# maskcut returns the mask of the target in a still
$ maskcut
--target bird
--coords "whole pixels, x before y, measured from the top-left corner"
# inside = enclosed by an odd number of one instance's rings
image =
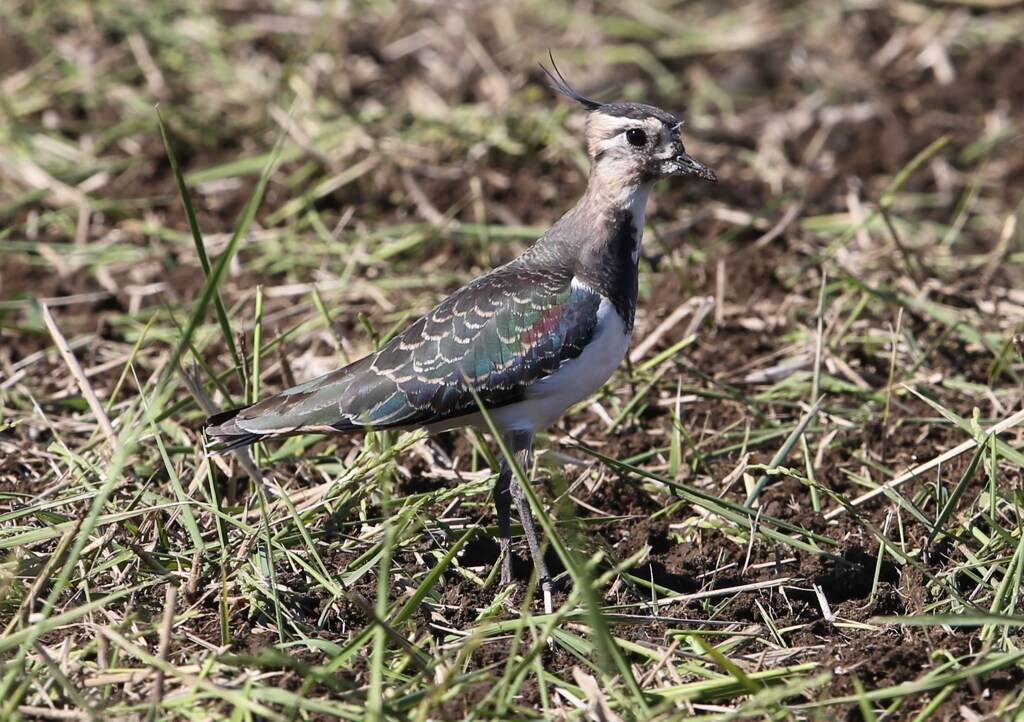
[[[431,433],[467,426],[489,430],[482,407],[520,470],[530,469],[535,436],[555,423],[566,410],[601,388],[625,358],[633,332],[638,293],[638,270],[648,197],[656,180],[687,175],[715,183],[716,173],[687,153],[682,140],[683,123],[662,108],[634,102],[601,103],[583,96],[570,86],[549,53],[552,70],[540,64],[553,89],[578,103],[588,112],[583,132],[590,166],[586,188],[580,200],[519,256],[461,287],[374,352],[343,367],[252,404],[214,414],[204,423],[209,446],[219,453],[261,441],[308,433],[353,434],[370,430],[426,428]],[[553,586],[527,496],[509,459],[502,455],[493,493],[498,529],[501,585],[512,583],[511,510],[515,505],[541,586],[547,596]]]

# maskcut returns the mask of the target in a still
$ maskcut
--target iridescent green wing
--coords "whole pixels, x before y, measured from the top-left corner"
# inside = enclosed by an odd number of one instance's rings
[[[459,290],[377,352],[350,365],[241,410],[211,417],[208,433],[237,446],[263,437],[313,431],[349,431],[367,427],[388,428],[436,424],[478,411],[470,388],[474,388],[486,408],[496,408],[520,401],[531,384],[553,373],[563,363],[578,356],[595,333],[601,296],[573,279],[569,272],[499,269]]]

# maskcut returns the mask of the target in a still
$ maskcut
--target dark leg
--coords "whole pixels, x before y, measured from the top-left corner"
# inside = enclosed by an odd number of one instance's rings
[[[510,517],[511,503],[514,502],[518,511],[533,561],[547,599],[550,595],[551,578],[544,561],[540,540],[525,491],[513,472],[507,460],[503,459],[495,489],[495,500],[499,530],[499,541],[502,559],[501,582],[505,584],[511,582],[512,572],[510,544]],[[521,469],[525,472],[529,472],[532,453],[533,434],[523,433],[511,433],[506,439],[506,444]]]
[[[502,459],[498,478],[495,485],[494,496],[498,526],[498,533],[501,567],[500,582],[503,586],[512,582],[511,536],[510,523],[512,499],[510,488],[513,474],[511,468],[505,459]]]

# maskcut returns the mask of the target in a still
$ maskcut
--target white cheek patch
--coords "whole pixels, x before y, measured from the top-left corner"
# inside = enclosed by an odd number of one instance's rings
[[[656,146],[661,147],[671,142],[672,134],[662,122],[652,119],[640,120],[629,118],[599,116],[592,118],[589,132],[594,139],[592,149],[595,155],[622,155],[628,158],[633,158],[640,148],[631,145],[626,138],[626,132],[631,129],[640,129],[648,136],[648,146],[651,141],[657,139]]]

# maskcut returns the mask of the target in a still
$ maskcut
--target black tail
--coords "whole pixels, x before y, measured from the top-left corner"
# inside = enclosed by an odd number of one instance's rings
[[[218,453],[245,447],[264,439],[265,435],[252,433],[241,429],[234,420],[237,415],[247,407],[241,407],[217,413],[209,417],[204,424],[204,430],[213,443],[206,448],[211,451]]]

